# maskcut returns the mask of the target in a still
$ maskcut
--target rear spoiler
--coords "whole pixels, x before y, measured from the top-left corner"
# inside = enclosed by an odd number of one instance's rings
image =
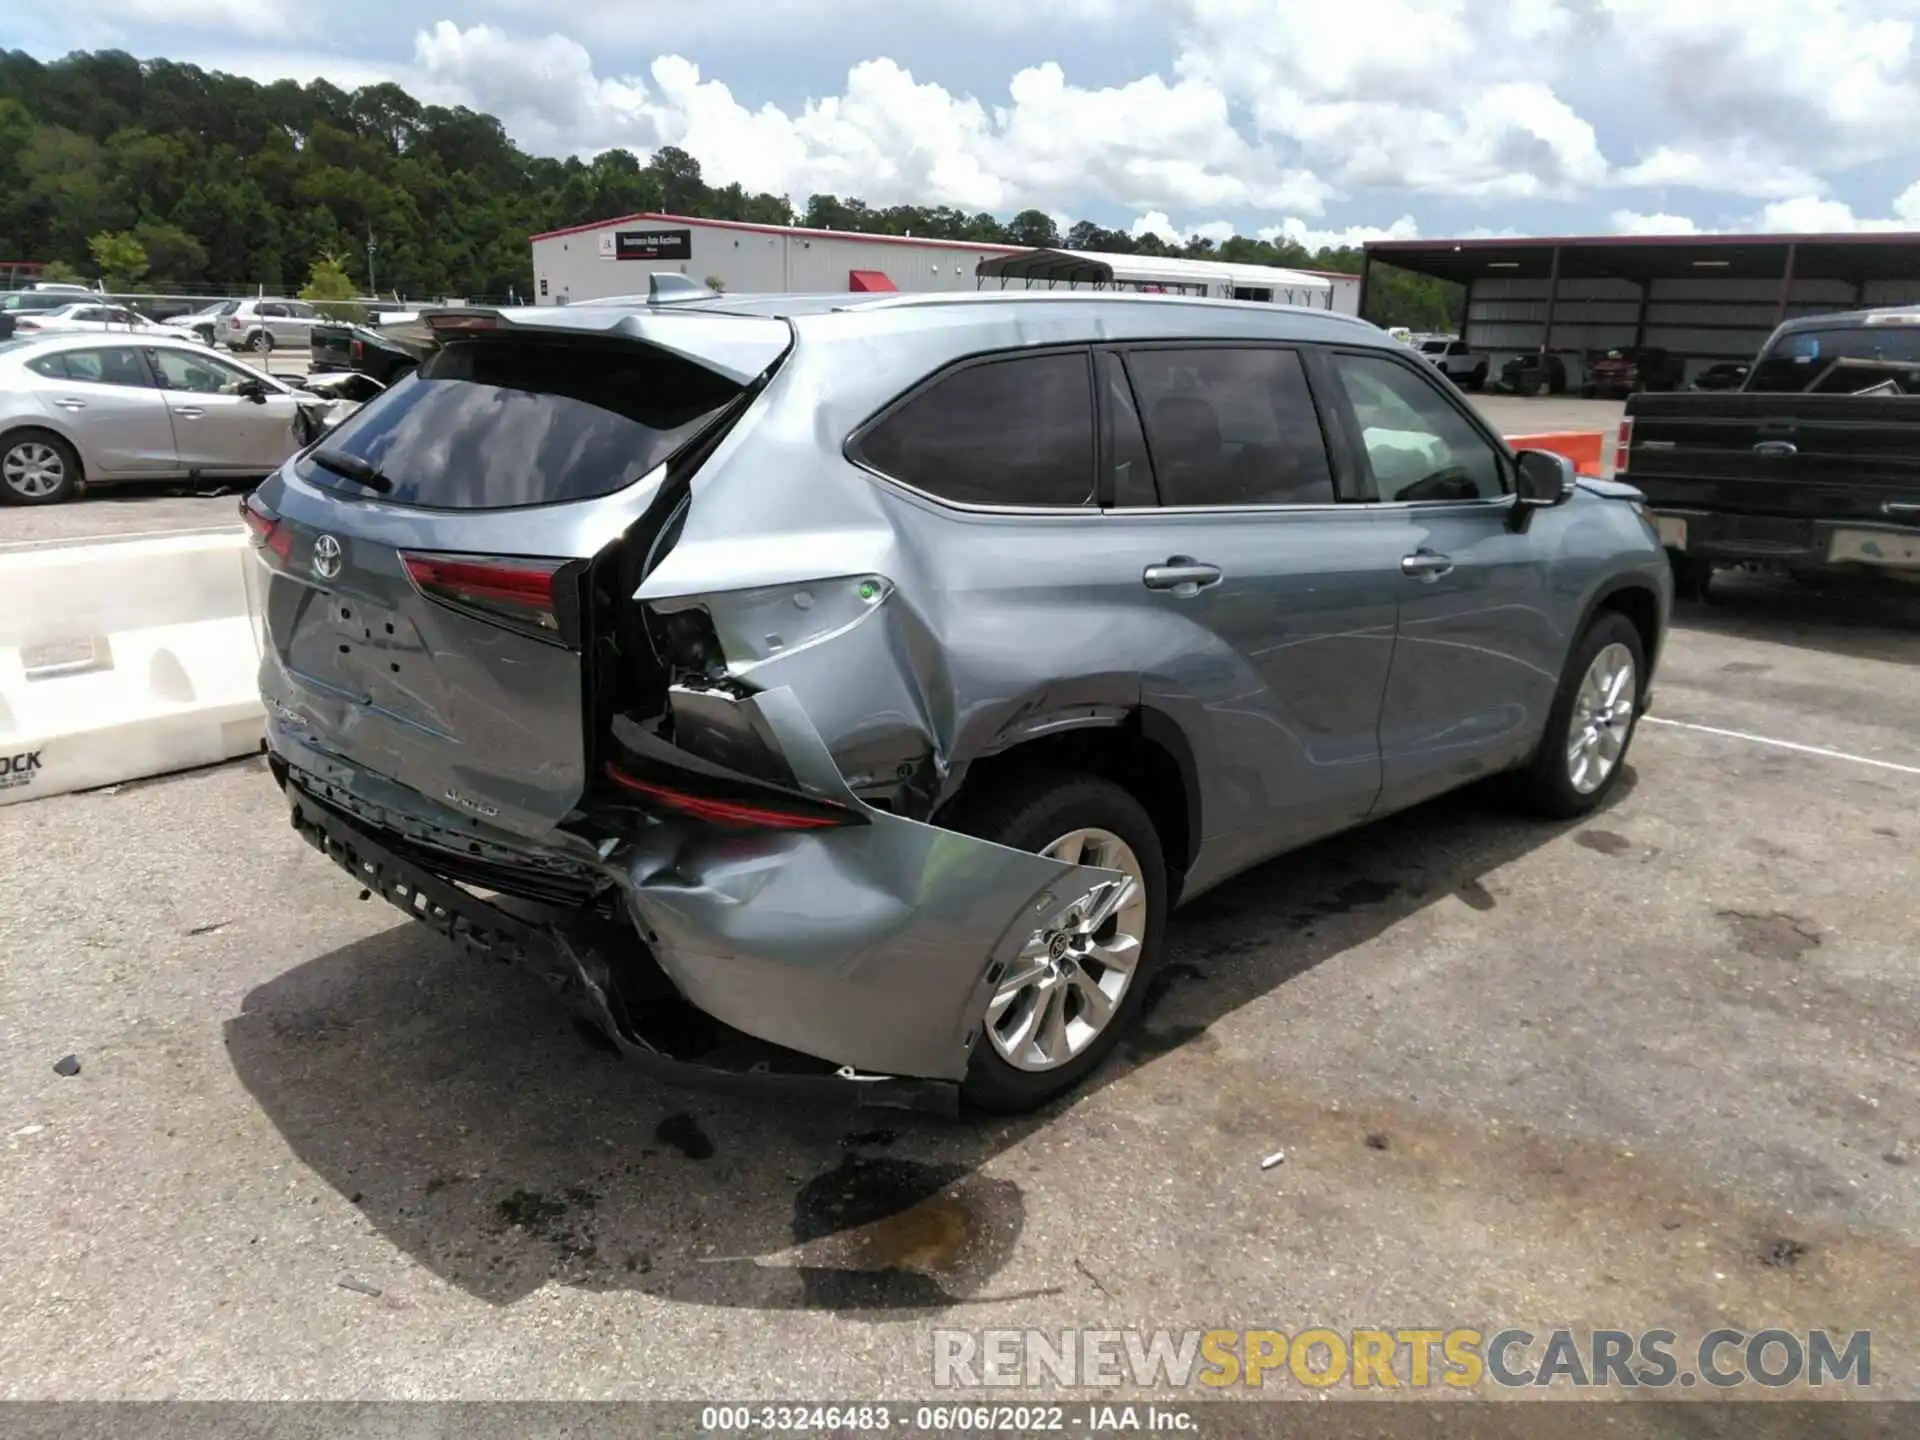
[[[667,352],[745,387],[759,378],[785,354],[792,344],[792,329],[785,320],[770,316],[744,315],[680,306],[685,302],[714,297],[714,291],[657,286],[648,301],[629,297],[558,306],[524,307],[447,307],[420,312],[420,323],[436,343],[493,333],[566,334],[628,340]]]

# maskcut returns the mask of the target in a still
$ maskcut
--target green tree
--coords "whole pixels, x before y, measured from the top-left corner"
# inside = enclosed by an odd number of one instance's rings
[[[39,274],[39,281],[51,283],[83,283],[86,277],[77,267],[56,259],[45,263]]]
[[[178,225],[166,221],[143,220],[132,230],[132,237],[146,254],[148,282],[156,285],[185,287],[201,280],[207,263],[207,252],[196,238]]]
[[[1036,209],[1028,209],[1017,214],[1007,226],[1007,231],[1012,243],[1035,248],[1055,248],[1061,244],[1058,230],[1052,218],[1044,212]]]
[[[357,303],[358,289],[341,260],[334,255],[326,254],[313,262],[307,282],[300,291],[299,298],[313,303],[324,314],[334,319],[356,322],[364,318],[363,308]]]
[[[104,289],[111,293],[125,293],[139,289],[147,275],[149,262],[146,250],[133,234],[125,232],[103,232],[90,238],[88,247]]]

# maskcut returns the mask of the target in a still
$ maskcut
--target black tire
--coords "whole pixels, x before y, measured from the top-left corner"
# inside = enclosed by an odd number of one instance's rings
[[[1516,775],[1515,797],[1528,811],[1546,818],[1565,819],[1587,814],[1604,802],[1624,772],[1638,720],[1638,705],[1646,687],[1646,658],[1640,634],[1630,620],[1616,611],[1602,611],[1591,621],[1569,653],[1540,744],[1527,766]],[[1614,765],[1593,790],[1583,792],[1574,785],[1566,755],[1575,703],[1589,668],[1604,649],[1617,644],[1625,647],[1632,658],[1636,711],[1628,718],[1625,737]]]
[[[0,502],[25,506],[59,504],[74,497],[83,488],[84,474],[78,454],[68,442],[49,431],[34,429],[12,431],[0,440]],[[7,462],[18,451],[30,446],[39,446],[52,451],[59,461],[63,473],[54,488],[43,494],[27,494],[16,490],[6,477]]]
[[[1676,598],[1687,601],[1705,601],[1709,597],[1713,571],[1711,563],[1703,559],[1669,551],[1669,561],[1673,576]]]
[[[1469,385],[1472,391],[1477,392],[1483,391],[1488,377],[1487,367],[1483,365],[1476,368],[1469,377]]]
[[[1079,1055],[1051,1070],[1020,1070],[1002,1057],[984,1032],[976,1039],[961,1098],[971,1107],[995,1113],[1028,1112],[1076,1087],[1106,1059],[1140,1012],[1162,954],[1168,892],[1163,851],[1156,829],[1143,806],[1119,784],[1088,774],[1034,771],[963,802],[949,823],[954,829],[1016,849],[1039,852],[1064,835],[1083,828],[1103,828],[1124,841],[1139,862],[1147,897],[1147,919],[1139,959],[1110,1021]]]
[[[270,354],[274,347],[273,338],[269,332],[263,329],[249,336],[247,347],[253,354],[264,355]]]

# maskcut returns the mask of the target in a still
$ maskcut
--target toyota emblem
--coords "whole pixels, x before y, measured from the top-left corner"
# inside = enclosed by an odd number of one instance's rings
[[[338,575],[342,567],[343,548],[341,542],[332,534],[321,534],[314,542],[312,560],[314,574],[323,579],[332,579]]]

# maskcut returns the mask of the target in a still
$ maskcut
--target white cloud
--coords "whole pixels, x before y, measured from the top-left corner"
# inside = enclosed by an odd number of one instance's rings
[[[1315,253],[1324,248],[1357,248],[1371,241],[1419,238],[1419,228],[1412,215],[1403,215],[1386,227],[1354,226],[1338,229],[1313,228],[1304,220],[1297,217],[1287,217],[1277,225],[1261,228],[1257,233],[1258,238],[1271,242],[1292,241]]]
[[[1781,169],[1843,168],[1910,152],[1915,125],[1920,123],[1920,52],[1912,0],[1743,0],[1738,4],[1675,3],[1671,0],[1605,0],[1609,54],[1615,73],[1639,77],[1638,89],[1663,112],[1672,148],[1708,157],[1693,183],[1712,189],[1730,188],[1717,172],[1728,144],[1743,154],[1747,163]]]
[[[1234,128],[1225,96],[1206,84],[1149,75],[1116,87],[1080,88],[1052,61],[1013,74],[1004,103],[988,106],[917,77],[889,58],[861,62],[848,71],[843,92],[808,101],[791,112],[767,104],[751,109],[691,61],[676,55],[655,59],[647,77],[601,77],[584,47],[561,35],[521,41],[485,25],[464,29],[444,20],[416,38],[415,60],[431,84],[462,90],[519,134],[547,138],[557,147],[596,150],[617,144],[645,150],[672,143],[696,155],[708,180],[803,197],[812,192],[855,194],[872,203],[938,203],[996,211],[1104,199],[1132,207],[1287,208],[1316,214],[1333,191],[1324,181],[1250,143]]]
[[[1137,217],[1126,231],[1136,240],[1150,234],[1170,245],[1182,245],[1194,238],[1207,239],[1218,245],[1238,234],[1238,226],[1226,220],[1217,220],[1184,229],[1175,226],[1164,211],[1152,211]]]
[[[1701,233],[1697,223],[1688,217],[1667,213],[1643,213],[1623,209],[1614,211],[1610,217],[1610,227],[1614,233],[1630,235],[1676,235]]]
[[[1489,199],[1568,195],[1604,181],[1609,170],[1593,127],[1541,79],[1511,80],[1513,74],[1536,76],[1576,27],[1572,13],[1554,0],[1371,0],[1368,5],[1274,4],[1269,0],[1182,0],[1182,44],[1176,73],[1215,86],[1250,112],[1259,131],[1344,186],[1401,189]]]
[[[1717,191],[1762,199],[1778,199],[1807,193],[1819,187],[1818,177],[1804,167],[1758,153],[1749,145],[1737,142],[1703,148],[1658,146],[1637,163],[1615,174],[1615,184],[1633,187],[1677,187]]]
[[[1851,206],[1839,200],[1815,196],[1801,196],[1768,204],[1751,219],[1750,228],[1757,233],[1807,234],[1832,232],[1851,233],[1913,231],[1920,227],[1920,185],[1911,188],[1895,201],[1895,215],[1891,217],[1873,217],[1857,215]]]

